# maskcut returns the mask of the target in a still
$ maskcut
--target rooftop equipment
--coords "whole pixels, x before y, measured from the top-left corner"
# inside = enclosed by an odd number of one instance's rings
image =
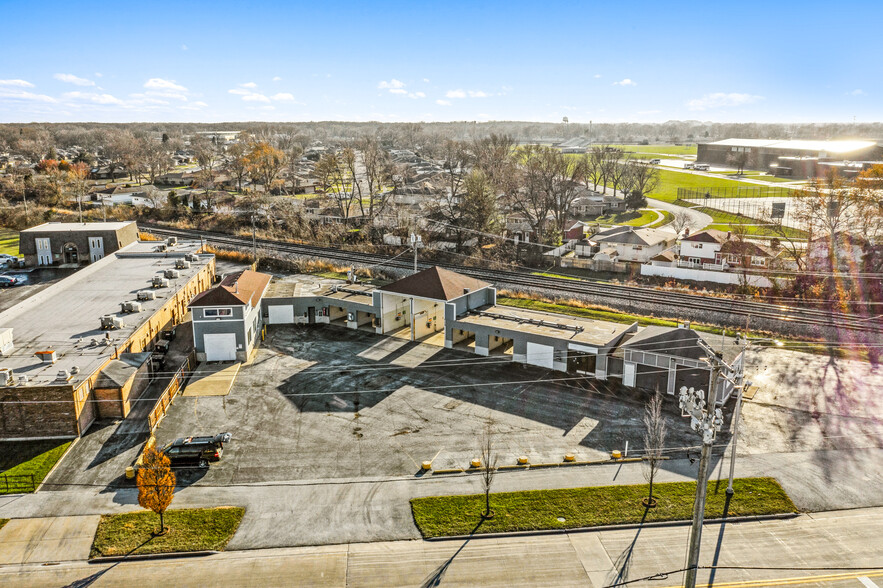
[[[141,301],[153,300],[157,298],[155,292],[147,290],[137,292],[137,299]]]

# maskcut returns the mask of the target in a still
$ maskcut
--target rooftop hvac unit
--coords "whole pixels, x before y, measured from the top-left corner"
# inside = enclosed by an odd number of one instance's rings
[[[169,270],[165,270],[164,275],[166,278],[173,279],[178,278],[180,277],[180,273],[176,270],[172,269],[167,269]]]
[[[169,237],[166,242],[168,246],[173,246],[177,245],[178,241],[177,237]]]
[[[20,386],[24,386],[28,384],[29,382],[29,377],[26,375],[20,375],[18,378],[18,383]]]
[[[168,287],[169,283],[167,279],[159,276],[157,276],[152,279],[152,286],[155,288],[161,288]]]
[[[13,328],[4,328],[0,330],[0,356],[6,356],[11,354],[14,350],[13,337]]]
[[[56,376],[56,380],[61,381],[65,381],[65,382],[71,379],[71,374],[66,370],[59,370]]]
[[[186,269],[190,268],[190,262],[184,259],[178,259],[177,261],[176,259],[175,267],[178,269]]]
[[[196,262],[200,259],[199,258],[196,254],[190,253],[185,256],[185,259],[190,262]]]
[[[167,244],[163,243],[158,245],[153,249],[158,252],[165,252],[167,249]]]
[[[137,299],[143,301],[152,300],[156,299],[156,294],[152,291],[146,290],[144,291],[139,291],[137,294]]]
[[[121,308],[122,312],[128,312],[133,313],[142,311],[142,306],[140,302],[129,301],[121,303]]]
[[[14,374],[12,369],[6,368],[0,368],[0,384],[8,386],[14,385]]]
[[[106,315],[101,317],[101,329],[105,330],[114,329],[118,329],[123,328],[124,324],[122,320],[112,315]]]

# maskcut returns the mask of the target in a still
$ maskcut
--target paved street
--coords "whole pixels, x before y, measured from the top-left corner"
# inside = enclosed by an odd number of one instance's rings
[[[98,564],[67,562],[52,566],[30,565],[0,567],[0,584],[26,587],[142,585],[145,577],[158,585],[191,586],[379,586],[580,586],[599,587],[632,580],[634,586],[678,586],[682,580],[682,570],[689,527],[677,526],[525,537],[481,538],[435,542],[403,541],[250,551],[233,551],[201,558]],[[881,548],[883,508],[805,515],[789,520],[705,525],[700,566],[722,566],[718,570],[700,569],[699,583],[719,586],[834,586],[869,587],[860,578],[878,582],[883,575]],[[850,570],[826,571],[823,567],[846,567]],[[666,572],[674,572],[651,580],[640,579]]]

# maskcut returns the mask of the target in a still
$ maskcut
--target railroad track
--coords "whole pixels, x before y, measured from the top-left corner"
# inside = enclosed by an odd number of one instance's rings
[[[586,295],[619,299],[631,305],[651,304],[673,311],[680,309],[699,310],[740,319],[778,321],[829,329],[868,333],[882,333],[883,323],[853,314],[816,309],[673,292],[587,280],[575,280],[535,275],[525,272],[489,269],[441,263],[436,265],[502,286],[553,291],[562,295]],[[329,247],[256,239],[256,243],[264,250],[328,259],[347,264],[379,265],[401,269],[410,269],[414,265],[408,260],[392,260],[384,255],[342,250]],[[202,238],[208,243],[230,246],[242,249],[252,247],[252,239],[208,231],[173,229],[151,226],[145,227],[155,234],[185,238]]]

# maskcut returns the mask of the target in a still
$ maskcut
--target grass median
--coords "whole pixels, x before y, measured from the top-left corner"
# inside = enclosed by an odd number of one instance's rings
[[[647,496],[647,485],[610,486],[498,493],[491,495],[491,507],[496,516],[483,521],[484,495],[443,496],[411,499],[413,519],[424,538],[505,532],[579,528],[619,524],[687,520],[691,519],[696,483],[692,482],[654,483],[654,496],[658,501],[656,508],[646,509],[640,501]],[[728,505],[726,516],[768,515],[797,512],[796,506],[773,478],[744,478],[734,480],[734,493]],[[720,518],[725,515],[726,483],[709,482],[705,516],[709,518]]]
[[[46,441],[12,441],[0,442],[0,489],[0,495],[11,493],[34,492],[55,465],[62,457],[71,445],[71,441],[60,442],[48,440]]]
[[[153,532],[159,528],[159,516],[150,511],[145,511],[114,515],[102,515],[91,547],[90,558],[116,556],[212,550],[223,550],[236,531],[246,510],[238,507],[219,507],[217,508],[168,510],[164,516],[169,531],[161,536],[154,536]]]

